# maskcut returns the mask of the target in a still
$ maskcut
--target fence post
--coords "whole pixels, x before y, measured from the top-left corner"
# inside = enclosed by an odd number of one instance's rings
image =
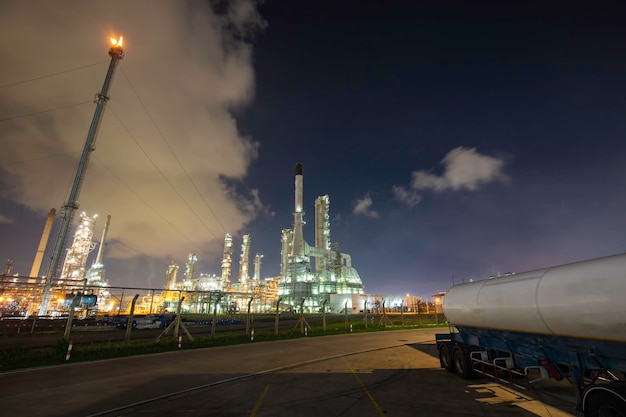
[[[279,309],[280,303],[282,299],[282,297],[279,297],[276,303],[276,307],[275,326],[275,336],[278,336],[279,330],[278,332],[279,324],[280,311]]]
[[[73,318],[74,312],[79,296],[78,294],[75,294],[72,300],[71,304],[64,334],[64,338],[67,339],[70,337]]]
[[[250,316],[251,304],[253,300],[253,297],[251,297],[248,303],[247,309],[246,328],[246,336],[250,335],[250,330],[251,320]]]
[[[365,329],[369,328],[368,327],[367,312],[367,300],[365,300],[364,305],[364,315]]]
[[[140,294],[135,294],[131,303],[131,305],[127,322],[126,330],[125,341],[127,344],[130,340],[130,339],[132,328],[132,324],[134,320],[134,313],[136,301],[138,299],[139,295]]]
[[[216,328],[217,314],[217,306],[222,297],[221,293],[216,300],[214,305],[214,309],[212,323],[211,334],[211,338],[213,339],[215,335]]]

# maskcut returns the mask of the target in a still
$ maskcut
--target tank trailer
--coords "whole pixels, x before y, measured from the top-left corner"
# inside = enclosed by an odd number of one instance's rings
[[[626,417],[626,305],[626,254],[605,257],[453,286],[444,296],[443,311],[450,325],[451,332],[435,335],[441,367],[468,379],[477,374],[482,374],[527,390],[534,382],[551,378],[558,380],[567,379],[572,383],[578,407],[588,417],[617,416]]]

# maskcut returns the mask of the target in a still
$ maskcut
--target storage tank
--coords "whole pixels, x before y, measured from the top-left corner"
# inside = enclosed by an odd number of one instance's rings
[[[624,299],[626,292],[626,254],[615,255],[470,283],[454,286],[445,294],[443,308],[447,320],[458,328],[468,327],[493,329],[613,341],[626,342],[626,305]]]

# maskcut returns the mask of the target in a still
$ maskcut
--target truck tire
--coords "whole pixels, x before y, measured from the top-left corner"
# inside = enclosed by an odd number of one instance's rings
[[[614,393],[607,391],[598,391],[593,393],[587,401],[585,413],[586,417],[626,417],[626,402],[619,397]]]
[[[441,368],[443,368],[449,372],[455,372],[456,370],[455,368],[451,350],[447,345],[443,344],[439,351],[439,356]]]
[[[474,373],[469,356],[459,347],[455,347],[453,354],[453,361],[456,372],[464,379],[471,379],[474,375]]]

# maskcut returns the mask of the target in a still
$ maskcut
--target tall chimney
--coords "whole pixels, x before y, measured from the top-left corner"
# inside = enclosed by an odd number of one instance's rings
[[[99,265],[102,264],[103,253],[103,249],[105,245],[105,241],[106,237],[109,227],[111,219],[111,215],[107,215],[106,221],[102,234],[101,240],[98,251],[97,256],[94,262],[95,265]]]
[[[297,163],[295,169],[295,205],[293,227],[293,242],[291,256],[305,256],[304,250],[303,227],[304,222],[303,219],[304,214],[303,205],[303,166],[301,163]]]
[[[45,224],[37,252],[36,253],[35,257],[29,277],[34,278],[38,277],[41,265],[46,248],[50,233],[53,223],[56,211],[53,207],[49,212],[47,220]],[[34,282],[34,280],[29,280],[30,283]]]

